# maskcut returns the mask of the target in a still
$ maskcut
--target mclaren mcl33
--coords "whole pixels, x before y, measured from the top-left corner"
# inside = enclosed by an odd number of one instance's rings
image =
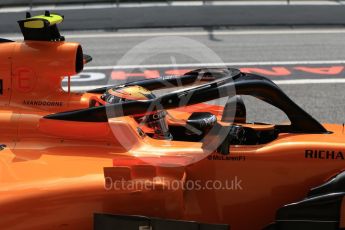
[[[195,70],[180,76],[170,76],[95,89],[84,93],[76,93],[62,90],[61,83],[64,76],[73,76],[82,71],[84,65],[92,59],[83,53],[81,44],[65,42],[56,27],[64,18],[46,11],[45,15],[32,17],[28,14],[26,19],[18,22],[25,38],[21,43],[3,39],[0,44],[0,199],[0,229],[27,230],[67,229],[72,230],[142,230],[146,229],[163,230],[175,229],[184,230],[257,230],[322,230],[345,229],[345,155],[344,125],[321,124],[295,103],[271,81],[264,77],[229,68],[208,68]],[[287,115],[289,123],[279,125],[246,122],[246,110],[241,95],[251,96],[277,107]],[[154,91],[179,86],[189,86],[157,97]],[[227,97],[225,106],[211,105],[205,102]]]

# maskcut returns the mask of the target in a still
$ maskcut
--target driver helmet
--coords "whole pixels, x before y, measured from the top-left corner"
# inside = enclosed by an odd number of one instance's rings
[[[112,104],[124,102],[128,101],[132,101],[149,100],[157,97],[150,91],[140,86],[124,86],[126,87],[110,88],[104,93],[101,98],[107,103]],[[166,140],[172,140],[172,136],[169,130],[168,125],[166,119],[166,114],[167,114],[165,110],[161,110],[151,113],[150,115],[142,116],[138,115],[133,117],[140,123],[143,123],[154,130],[153,138],[157,139]]]

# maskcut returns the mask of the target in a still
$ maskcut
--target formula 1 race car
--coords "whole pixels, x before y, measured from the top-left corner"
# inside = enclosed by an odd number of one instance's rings
[[[60,87],[64,76],[73,76],[82,71],[85,64],[91,60],[90,56],[84,55],[80,44],[65,42],[56,25],[63,20],[62,16],[46,12],[44,16],[28,17],[19,23],[25,39],[22,43],[1,39],[0,68],[0,229],[22,230],[47,229],[142,230],[146,229],[163,230],[176,229],[231,230],[292,230],[309,229],[318,230],[345,229],[345,155],[344,125],[321,124],[296,104],[269,79],[230,68],[207,68],[194,70],[181,76],[170,76],[95,89],[84,93],[65,91]],[[246,110],[241,95],[253,96],[278,108],[286,114],[291,123],[279,124],[247,123]],[[154,91],[181,86],[189,87],[157,96]],[[227,97],[226,106],[212,105],[205,102]]]

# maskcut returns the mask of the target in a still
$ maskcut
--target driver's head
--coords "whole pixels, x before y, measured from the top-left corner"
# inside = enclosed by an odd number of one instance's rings
[[[154,94],[150,91],[140,86],[126,86],[128,87],[112,88],[108,89],[102,96],[102,99],[107,103],[112,104],[130,101],[148,100],[156,98]],[[160,110],[149,115],[143,116],[133,116],[137,121],[145,124],[154,130],[153,138],[158,139],[164,139],[171,140],[172,136],[169,131],[168,125],[166,119],[166,110]]]

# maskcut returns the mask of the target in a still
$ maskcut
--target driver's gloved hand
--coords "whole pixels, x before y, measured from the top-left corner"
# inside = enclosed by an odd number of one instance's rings
[[[235,145],[243,142],[245,138],[245,131],[242,126],[236,125],[231,125],[229,128],[229,132],[222,143],[218,148],[217,151],[222,154],[224,155],[228,155],[230,152],[230,145],[233,144]]]
[[[231,125],[229,128],[229,132],[228,134],[222,143],[218,148],[217,151],[222,154],[224,155],[228,155],[230,151],[230,145],[244,145],[257,144],[257,139],[258,139],[256,134],[255,131],[249,128],[242,127],[241,125]]]

